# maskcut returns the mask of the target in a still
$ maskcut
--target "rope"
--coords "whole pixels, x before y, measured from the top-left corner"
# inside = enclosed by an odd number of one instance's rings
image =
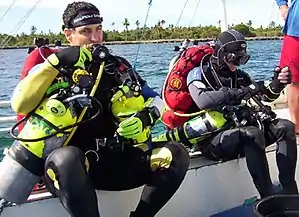
[[[11,39],[15,33],[25,22],[29,16],[34,10],[37,6],[42,0],[37,0],[35,3],[29,10],[25,15],[17,24],[14,28],[9,34],[2,42],[0,45],[1,46],[0,50],[2,50],[8,43]]]
[[[152,5],[152,0],[150,0],[148,3],[148,8],[144,23],[144,25],[141,38],[140,39],[141,41],[144,36],[146,25],[150,10],[150,9]],[[138,57],[141,44],[139,42],[137,49],[135,59],[133,64],[133,68],[136,69],[137,61]]]
[[[189,0],[186,0],[184,4],[180,14],[177,21],[175,26],[173,28],[179,27],[178,26],[178,25],[181,19],[185,9]],[[162,54],[163,53],[162,55],[165,55],[165,52],[168,50],[164,48],[167,46],[166,42],[163,46],[165,47],[161,50],[163,50]],[[170,36],[169,35],[170,39],[171,39],[175,32],[173,29],[172,32]],[[197,5],[198,8],[199,2],[201,0],[198,0]],[[194,18],[195,16],[196,10],[194,13]],[[191,19],[190,24],[192,21]]]
[[[176,27],[177,27],[180,20],[184,11],[189,0],[186,0],[180,15],[175,26]]]
[[[135,59],[133,64],[133,68],[136,69],[137,61],[140,49],[141,44],[139,43],[138,45],[136,54]],[[150,9],[152,5],[152,0],[150,0],[148,4],[149,5],[146,16],[144,24],[144,27],[143,31],[145,30],[146,24],[149,14]],[[176,28],[178,25],[179,21],[180,21],[187,4],[189,0],[186,0],[184,4],[183,8],[179,17],[175,26]],[[198,0],[197,6],[198,8],[199,2],[200,0]],[[144,33],[140,39],[141,41],[142,39],[144,35]],[[171,36],[175,33],[173,32],[172,32]]]
[[[199,7],[200,0],[198,0],[197,3],[197,5],[196,5],[192,19],[190,21],[189,26],[190,28],[191,24],[193,21],[196,15],[198,7]]]
[[[12,7],[17,0],[14,0],[7,9],[4,13],[2,17],[0,19],[0,23],[6,15]]]

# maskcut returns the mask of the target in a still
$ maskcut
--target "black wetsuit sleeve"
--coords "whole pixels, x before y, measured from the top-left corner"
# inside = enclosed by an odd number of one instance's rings
[[[229,101],[229,97],[227,93],[228,92],[220,91],[208,91],[207,89],[201,88],[200,89],[200,85],[204,86],[203,82],[198,81],[194,81],[188,86],[190,94],[193,100],[199,108],[203,110],[206,109],[218,108],[223,106],[227,104],[227,101]]]
[[[215,109],[220,108],[226,105],[236,105],[240,104],[242,99],[246,100],[248,99],[253,95],[255,95],[254,90],[249,87],[233,88],[226,88],[224,87],[219,90],[212,91],[208,90],[207,89],[203,83],[199,81],[192,81],[188,86],[189,91],[191,96],[193,100],[200,109]]]
[[[259,84],[264,86],[261,93],[257,95],[261,100],[267,102],[271,102],[277,99],[280,95],[280,93],[283,89],[284,88],[280,88],[275,82],[275,80],[273,80],[269,85],[265,86],[264,82],[258,82]],[[248,86],[252,84],[257,85],[257,84],[258,83],[251,79],[251,78],[246,72],[242,71],[240,71],[239,76],[243,78],[245,85]]]
[[[277,85],[277,81],[273,80],[269,85],[265,86],[265,87],[262,94],[261,95],[261,99],[266,102],[272,102],[277,99],[280,95],[281,91],[284,89],[284,85],[282,88],[278,83]]]

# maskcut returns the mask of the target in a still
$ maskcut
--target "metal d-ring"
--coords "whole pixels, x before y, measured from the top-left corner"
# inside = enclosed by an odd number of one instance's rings
[[[99,156],[98,152],[100,148],[100,144],[99,146],[100,141],[99,140],[101,139],[96,139],[96,150],[89,150],[85,152],[85,156],[87,156],[87,154],[92,153],[96,155],[96,161],[99,161]],[[104,143],[106,143],[106,139],[104,139]]]

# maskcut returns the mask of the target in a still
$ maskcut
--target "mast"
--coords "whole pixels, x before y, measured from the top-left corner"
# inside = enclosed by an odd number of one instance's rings
[[[228,30],[227,14],[226,7],[226,0],[221,0],[223,7],[223,19],[221,23],[221,32],[226,31],[224,30]]]

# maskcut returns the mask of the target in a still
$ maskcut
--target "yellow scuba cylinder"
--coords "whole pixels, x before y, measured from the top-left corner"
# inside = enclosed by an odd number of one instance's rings
[[[78,116],[75,110],[72,106],[67,106],[61,101],[55,98],[55,94],[54,96],[44,99],[31,115],[18,137],[27,139],[31,139],[42,138],[49,135],[55,133],[59,129],[69,126],[74,125],[77,121]],[[70,128],[61,133],[59,133],[51,137],[46,139],[33,142],[19,141],[19,143],[35,155],[40,158],[46,159],[47,156],[55,149],[62,146],[68,135],[71,132],[72,128]]]
[[[195,144],[217,130],[221,129],[225,125],[227,121],[224,117],[223,114],[217,111],[208,111],[188,121],[183,125],[173,129],[167,131],[157,136],[152,139],[153,142],[170,141],[176,141],[181,142],[188,145]]]
[[[54,94],[53,96],[44,98],[37,108],[30,114],[29,118],[18,136],[22,140],[15,140],[0,165],[0,177],[2,177],[0,185],[0,197],[10,202],[21,203],[25,201],[42,175],[44,162],[46,158],[52,151],[61,146],[67,137],[71,128],[62,133],[57,134],[46,139],[38,139],[55,133],[60,128],[75,124],[77,120],[77,115],[71,107],[67,107],[64,103],[56,98]]]
[[[61,81],[52,85],[46,93],[46,95],[34,111],[29,114],[25,126],[17,137],[13,135],[13,128],[16,128],[20,122],[19,122],[12,128],[11,133],[15,140],[0,164],[0,175],[1,179],[0,186],[0,198],[10,202],[19,204],[24,203],[31,193],[33,189],[44,173],[44,163],[47,157],[53,150],[67,144],[79,124],[86,122],[98,115],[100,111],[88,120],[81,121],[85,112],[93,100],[98,104],[99,103],[93,96],[103,73],[105,59],[109,53],[108,48],[102,47],[106,55],[102,55],[102,61],[95,83],[91,82],[91,76],[84,70],[79,69],[73,73],[72,81],[68,82],[72,85],[67,85],[61,78]],[[56,93],[53,94],[54,89]]]
[[[140,94],[140,90],[136,91],[134,91],[129,87],[126,85],[121,85],[112,97],[110,101],[111,101],[111,111],[117,123],[121,123],[120,122],[125,120],[133,115],[137,112],[142,110],[143,109],[145,104],[144,97]],[[144,142],[148,140],[150,136],[150,130],[149,128],[145,128],[141,134],[137,137],[136,136],[135,141],[131,142],[136,144]]]
[[[120,86],[116,92],[115,92],[110,101],[111,103],[111,111],[117,122],[120,122],[126,119],[131,116],[138,111],[142,110],[144,103],[144,99],[142,95],[137,92],[133,92],[128,86],[124,85],[125,86]]]

